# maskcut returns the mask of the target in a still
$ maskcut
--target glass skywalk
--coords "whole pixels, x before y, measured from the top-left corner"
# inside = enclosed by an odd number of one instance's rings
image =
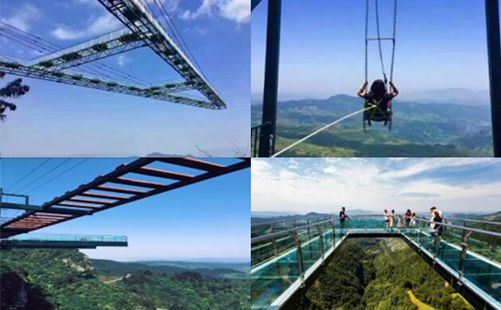
[[[488,225],[497,225],[498,223],[478,223],[466,220],[468,227],[451,224],[444,224],[444,232],[441,237],[434,236],[430,233],[429,221],[417,218],[414,224],[410,225],[403,216],[398,216],[394,228],[385,228],[383,216],[368,215],[350,217],[342,225],[337,218],[319,217],[313,219],[297,221],[257,223],[252,225],[252,267],[251,271],[252,291],[252,309],[278,309],[291,297],[347,237],[401,237],[424,255],[444,268],[450,276],[457,279],[471,290],[489,307],[494,309],[501,308],[501,246],[501,234],[476,228],[477,224]]]

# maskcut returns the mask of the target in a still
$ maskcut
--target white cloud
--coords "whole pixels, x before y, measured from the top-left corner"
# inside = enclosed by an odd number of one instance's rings
[[[202,4],[198,9],[194,11],[186,10],[181,14],[181,18],[188,20],[195,19],[201,16],[206,15],[218,14],[222,17],[233,21],[238,24],[247,23],[250,19],[250,0],[203,0]]]
[[[126,64],[130,62],[130,59],[126,56],[124,54],[120,54],[117,58],[117,64],[122,67],[126,65]]]
[[[7,18],[0,18],[1,21],[10,25],[18,28],[24,31],[30,30],[32,22],[37,19],[40,18],[41,14],[38,8],[31,4],[27,3],[19,8],[13,15]]]
[[[221,15],[226,18],[234,21],[237,23],[245,23],[249,21],[250,17],[250,1],[246,0],[232,0],[224,2],[220,7]]]
[[[71,28],[64,26],[60,26],[52,30],[51,34],[56,38],[60,40],[74,40],[92,36],[100,35],[117,29],[121,27],[121,23],[112,15],[107,13],[108,14],[102,15],[95,19],[84,29],[77,29]]]
[[[393,170],[389,172],[383,174],[383,176],[388,177],[409,177],[415,175],[438,168],[445,167],[451,167],[464,166],[477,165],[491,162],[491,159],[485,158],[467,158],[463,159],[453,158],[443,158],[436,161],[421,161],[406,168],[401,170]]]
[[[472,181],[454,182],[439,178],[417,177],[417,173],[437,169],[460,168],[466,171],[486,162],[493,163],[493,159],[409,159],[397,162],[390,159],[338,159],[334,160],[297,158],[292,161],[285,158],[270,160],[252,160],[252,211],[269,211],[305,213],[313,211],[334,213],[343,205],[347,205],[350,209],[361,209],[379,212],[384,209],[394,209],[399,213],[408,208],[421,212],[427,211],[430,206],[435,205],[446,211],[469,212],[474,211],[491,212],[501,210],[500,199],[501,178],[490,182],[480,182]],[[404,180],[401,176],[415,176]],[[391,168],[391,174],[386,171]],[[497,168],[501,169],[501,164]]]

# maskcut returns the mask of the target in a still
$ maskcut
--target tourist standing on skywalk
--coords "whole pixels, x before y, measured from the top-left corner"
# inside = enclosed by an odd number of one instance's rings
[[[384,210],[384,215],[385,229],[389,229],[389,224],[390,220],[389,215],[387,209]]]
[[[408,227],[410,226],[412,214],[413,214],[410,209],[407,209],[406,213],[405,214],[405,226]]]
[[[439,222],[442,222],[443,220],[443,216],[442,211],[441,211],[436,207],[434,206],[430,208],[430,227],[433,231],[435,226],[433,222],[438,222],[433,219],[439,219]]]
[[[348,215],[346,215],[346,208],[343,206],[341,209],[340,213],[339,214],[339,219],[341,226],[342,229],[345,228],[345,221],[347,217],[348,219]]]

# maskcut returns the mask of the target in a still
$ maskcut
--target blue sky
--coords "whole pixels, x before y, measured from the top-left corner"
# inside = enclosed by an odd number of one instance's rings
[[[95,250],[84,250],[90,257],[123,260],[163,259],[182,260],[199,260],[214,259],[243,261],[248,259],[250,254],[250,168],[215,178],[97,213],[92,216],[83,217],[36,231],[36,233],[112,235],[124,235],[128,237],[129,246],[125,248],[102,247]],[[74,158],[67,161],[63,158],[54,158],[49,160],[38,158],[28,159],[1,159],[0,179],[1,186],[12,192],[29,194],[31,204],[40,204],[93,179],[98,175],[108,173],[120,164],[134,160],[129,158],[101,159],[95,158],[84,161],[80,158]],[[46,163],[31,175],[12,187],[14,182],[44,162]],[[6,211],[2,209],[2,217],[11,217],[20,212],[14,210]],[[232,164],[236,159],[209,159],[215,162],[226,164]],[[67,173],[62,172],[69,169]]]
[[[243,0],[217,1],[192,0],[186,1],[175,0],[165,2],[178,28],[210,82],[228,105],[228,110],[214,111],[142,98],[29,79],[24,79],[31,87],[31,92],[17,101],[19,110],[8,115],[8,120],[2,124],[2,154],[7,156],[26,155],[33,156],[98,155],[130,156],[145,155],[155,151],[170,154],[186,154],[203,155],[197,148],[216,156],[229,156],[248,152],[248,129],[250,125],[249,109],[250,87],[250,41],[249,4]],[[0,2],[0,20],[29,32],[62,47],[66,47],[122,27],[96,0],[71,0],[61,1],[39,0],[9,0]],[[114,57],[102,61],[108,65],[152,83],[160,83],[177,78],[176,74],[153,53],[147,47]],[[1,37],[0,55],[27,60],[40,55]]]
[[[478,91],[488,89],[487,59],[484,8],[484,1],[458,0],[421,0],[419,1],[399,1],[397,36],[397,46],[395,64],[395,80],[402,94],[444,88],[465,88]],[[364,74],[365,0],[338,1],[326,0],[315,1],[283,1],[282,20],[280,98],[301,97],[325,97],[340,93],[354,94],[363,82]],[[264,62],[266,15],[266,5],[261,5],[252,12],[252,91],[253,95],[262,93]],[[391,35],[393,0],[380,0],[382,36]],[[370,44],[369,65],[370,69],[369,80],[381,77],[376,42]],[[390,44],[385,43],[385,65],[389,68]],[[375,19],[373,14],[370,20],[371,37],[375,34]],[[370,2],[374,9],[374,1]]]
[[[403,158],[393,158],[369,159],[355,158],[339,159],[305,158],[285,159],[276,158],[268,160],[252,160],[252,211],[266,211],[307,213],[312,211],[323,212],[335,212],[344,204],[350,209],[359,209],[380,212],[384,209],[394,209],[398,212],[404,212],[408,208],[421,212],[426,211],[434,205],[447,212],[492,212],[501,211],[501,192],[501,161],[496,159],[478,158],[437,158],[433,159]]]

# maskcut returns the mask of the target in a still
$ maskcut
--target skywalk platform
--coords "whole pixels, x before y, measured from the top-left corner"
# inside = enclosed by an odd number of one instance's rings
[[[4,250],[12,248],[61,248],[94,249],[101,246],[126,247],[128,246],[128,241],[126,236],[85,235],[50,234],[26,234],[0,240],[0,249]]]
[[[501,250],[498,245],[501,239],[501,234],[472,228],[466,228],[454,225],[447,225],[444,233],[440,239],[430,234],[427,221],[419,221],[416,226],[385,229],[383,217],[363,216],[358,218],[354,217],[342,226],[337,219],[319,219],[306,223],[274,223],[253,225],[251,278],[252,284],[252,309],[288,309],[298,305],[307,289],[318,277],[322,272],[324,267],[333,259],[333,254],[345,240],[352,238],[373,238],[378,237],[401,238],[477,309],[501,309]]]

